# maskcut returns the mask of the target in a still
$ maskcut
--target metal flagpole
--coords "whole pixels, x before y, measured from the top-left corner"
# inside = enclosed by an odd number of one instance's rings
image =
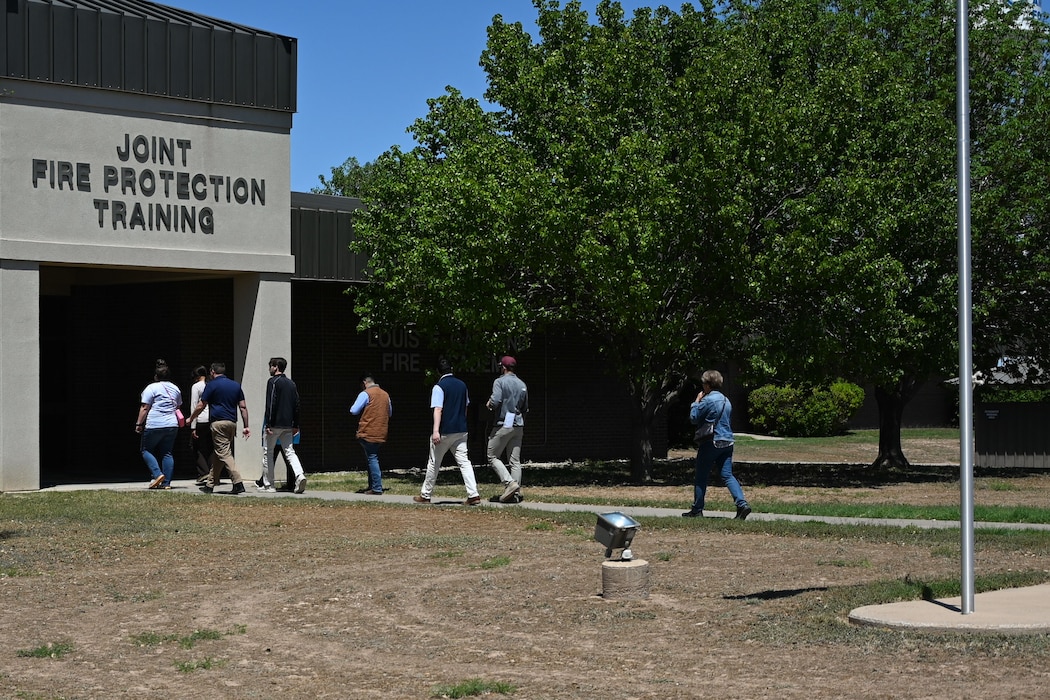
[[[958,251],[959,381],[960,398],[959,409],[960,426],[961,608],[962,614],[971,614],[974,609],[974,498],[973,469],[974,455],[973,420],[972,321],[972,281],[971,276],[970,177],[968,29],[968,0],[957,0],[957,85]]]

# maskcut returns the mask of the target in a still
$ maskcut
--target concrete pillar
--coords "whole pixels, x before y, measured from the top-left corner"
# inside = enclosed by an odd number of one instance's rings
[[[648,599],[650,590],[649,577],[650,568],[648,562],[642,559],[625,561],[621,560],[605,561],[602,565],[602,596],[606,599],[622,599],[633,600]]]
[[[40,277],[39,264],[35,262],[0,260],[0,491],[37,490],[40,486],[40,452],[41,432],[47,426],[40,426],[41,407],[40,386]],[[48,439],[65,440],[66,436],[49,434]]]
[[[235,451],[237,466],[246,484],[259,478],[263,453],[262,442],[262,425],[265,403],[265,386],[269,378],[268,362],[271,357],[280,356],[288,360],[290,378],[294,367],[291,356],[291,276],[283,274],[244,274],[234,278],[234,345],[237,355],[233,360],[236,369],[232,377],[242,384],[248,409],[252,436],[246,441],[239,439]]]

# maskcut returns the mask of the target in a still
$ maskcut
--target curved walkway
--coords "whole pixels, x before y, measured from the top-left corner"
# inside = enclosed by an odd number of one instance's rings
[[[973,613],[962,615],[960,598],[914,601],[860,607],[850,612],[849,619],[856,624],[923,631],[1010,634],[1050,634],[1050,584],[975,594]],[[462,505],[461,499],[434,500],[430,505],[415,504],[410,496],[386,494],[379,496],[337,491],[308,490],[302,496],[286,491],[266,493],[256,491],[250,481],[241,497],[268,498],[318,498],[330,500],[404,504],[419,507],[449,507]],[[551,512],[589,512],[596,513],[620,512],[632,517],[679,517],[683,509],[562,503],[547,503],[528,501],[518,504],[506,504],[483,501],[478,507],[503,508],[522,508]],[[748,520],[761,521],[788,520],[801,522],[816,521],[839,525],[876,525],[936,529],[960,528],[959,521],[858,518],[796,515],[753,512]],[[48,488],[43,491],[99,490],[134,491],[144,490],[140,482],[129,483],[64,485]],[[977,522],[974,529],[1031,530],[1050,531],[1050,525],[1038,524]],[[173,492],[203,495],[191,480],[173,481]],[[705,518],[732,518],[735,513],[707,511]],[[227,481],[213,494],[220,497],[229,487]]]

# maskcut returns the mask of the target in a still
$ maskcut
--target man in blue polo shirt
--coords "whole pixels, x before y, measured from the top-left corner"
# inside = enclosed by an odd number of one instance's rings
[[[239,383],[225,376],[225,364],[217,361],[211,365],[210,375],[211,379],[202,393],[200,401],[187,421],[191,423],[206,406],[209,410],[210,424],[214,446],[210,472],[206,484],[200,488],[206,493],[211,493],[218,482],[223,466],[228,470],[234,487],[228,494],[237,495],[246,492],[241,476],[237,470],[232,451],[232,444],[236,435],[238,411],[244,424],[243,433],[244,439],[250,437],[249,419],[243,392]]]
[[[414,502],[429,504],[444,454],[451,448],[458,464],[467,494],[464,505],[477,505],[481,501],[473,468],[468,456],[466,408],[470,403],[465,383],[453,376],[450,362],[442,357],[438,364],[440,378],[432,390],[431,405],[433,412],[433,424],[427,469],[420,495],[414,497]]]

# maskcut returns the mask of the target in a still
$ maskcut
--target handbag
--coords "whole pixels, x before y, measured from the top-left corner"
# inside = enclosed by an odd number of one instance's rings
[[[715,424],[719,421],[724,413],[726,402],[724,399],[721,412],[715,421],[702,420],[695,431],[694,440],[697,445],[710,441],[713,441]]]
[[[179,428],[185,427],[186,423],[185,417],[182,412],[180,407],[176,405],[174,412],[175,417]],[[174,404],[174,399],[165,386],[165,391]]]

